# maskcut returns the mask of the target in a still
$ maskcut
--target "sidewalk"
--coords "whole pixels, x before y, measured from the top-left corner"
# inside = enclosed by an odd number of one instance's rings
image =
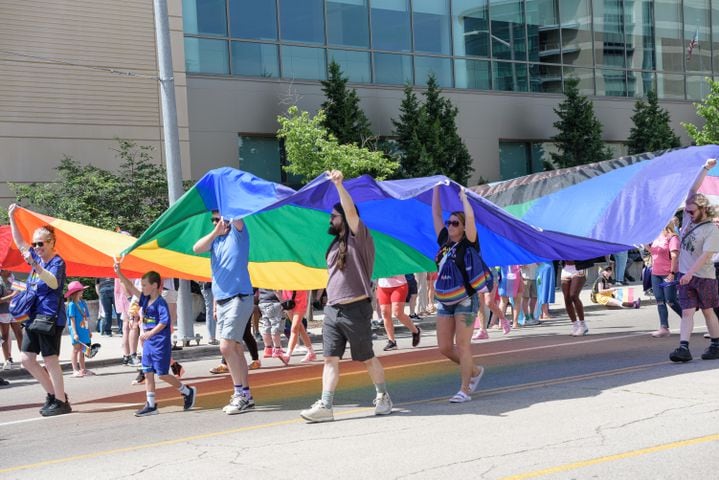
[[[116,365],[120,364],[122,357],[122,336],[114,333],[112,337],[105,337],[93,332],[92,342],[103,345],[95,358],[86,359],[86,367],[90,369]],[[180,350],[173,351],[173,358],[181,362],[196,359],[215,357],[219,360],[221,356],[219,346],[207,345],[207,331],[204,322],[195,322],[194,327],[194,332],[201,335],[202,339],[199,346],[192,340],[191,345]],[[29,376],[26,371],[19,366],[19,353],[14,339],[12,346],[13,357],[17,366],[11,370],[0,371],[0,376],[7,379],[25,377]],[[70,360],[70,354],[73,349],[66,329],[62,341],[60,360],[64,371],[72,371]],[[566,315],[561,291],[557,290],[555,294],[555,303],[550,306],[550,311],[555,318]],[[599,310],[606,308],[590,301],[590,287],[585,287],[582,291],[580,297],[587,311]],[[654,297],[643,296],[641,285],[634,284],[626,287],[633,289],[633,294],[641,296],[643,306],[655,305]],[[322,346],[321,327],[307,329],[313,344]],[[422,319],[421,326],[428,333],[435,330],[436,316],[429,316]],[[314,320],[321,322],[324,316],[321,311],[314,311]],[[395,329],[399,334],[407,329],[395,321]],[[536,330],[529,330],[525,333],[532,335]]]

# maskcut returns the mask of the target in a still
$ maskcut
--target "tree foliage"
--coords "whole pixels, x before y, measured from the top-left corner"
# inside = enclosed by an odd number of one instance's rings
[[[719,144],[719,81],[714,81],[708,78],[706,80],[710,87],[710,91],[701,103],[695,103],[697,115],[705,120],[704,125],[700,128],[688,122],[682,122],[682,125],[693,140],[694,144],[699,145]]]
[[[383,152],[370,150],[353,144],[340,145],[335,136],[324,127],[325,113],[321,109],[314,117],[305,111],[300,111],[297,106],[291,106],[285,115],[277,116],[280,127],[276,135],[284,141],[288,164],[284,168],[288,172],[302,177],[304,181],[308,181],[325,171],[332,169],[340,169],[348,179],[364,174],[369,174],[380,180],[391,176],[399,167],[398,162],[385,157]]]
[[[565,84],[565,98],[554,111],[560,119],[552,125],[558,130],[558,134],[552,138],[560,153],[552,153],[552,160],[561,168],[575,166],[610,159],[612,155],[611,150],[605,146],[601,138],[602,126],[595,116],[592,103],[587,97],[580,94],[578,86],[579,80],[575,78],[569,78]]]
[[[360,106],[360,100],[355,89],[351,89],[347,87],[348,78],[343,76],[339,66],[334,60],[330,63],[328,79],[321,82],[326,99],[321,107],[325,114],[322,126],[335,136],[339,144],[353,144],[363,147],[374,149],[376,145],[369,121]]]
[[[680,139],[670,127],[670,115],[666,110],[659,106],[657,94],[653,90],[648,92],[646,103],[642,98],[636,101],[632,120],[634,124],[630,131],[628,142],[628,150],[630,155],[663,150],[680,146]]]
[[[142,233],[168,206],[168,194],[165,168],[152,161],[152,147],[139,145],[131,141],[118,139],[117,156],[122,162],[116,173],[90,165],[83,165],[66,155],[56,168],[57,180],[48,183],[10,184],[18,203],[27,205],[32,209],[41,213],[95,227],[111,230],[118,227],[135,235]]]
[[[457,131],[456,120],[458,110],[449,99],[442,97],[440,88],[434,76],[429,75],[424,103],[420,104],[411,87],[406,86],[398,120],[393,119],[399,152],[398,157],[401,165],[400,176],[407,178],[441,174],[445,175],[461,184],[466,184],[472,171],[472,160],[467,149]]]

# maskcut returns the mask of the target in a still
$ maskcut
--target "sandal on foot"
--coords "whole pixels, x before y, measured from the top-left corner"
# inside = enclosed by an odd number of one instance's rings
[[[471,393],[474,393],[476,390],[484,373],[484,367],[479,367],[479,373],[475,376],[471,377],[469,383],[469,389]]]
[[[464,403],[472,400],[471,396],[468,395],[461,390],[460,390],[452,397],[449,400],[450,403]]]

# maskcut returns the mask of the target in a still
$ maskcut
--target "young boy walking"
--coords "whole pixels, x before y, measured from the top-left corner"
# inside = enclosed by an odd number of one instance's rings
[[[141,330],[140,339],[143,343],[142,370],[145,375],[146,394],[147,400],[144,407],[135,412],[135,416],[140,417],[158,414],[158,409],[155,397],[155,373],[165,382],[179,390],[183,397],[183,404],[184,410],[189,410],[194,406],[196,397],[196,387],[189,387],[180,382],[176,377],[169,373],[171,360],[171,349],[170,314],[167,302],[161,297],[162,283],[160,275],[153,271],[148,272],[141,278],[141,285],[142,291],[138,290],[130,280],[122,274],[119,263],[115,263],[114,268],[127,293],[139,297],[139,303],[142,313],[140,326]]]

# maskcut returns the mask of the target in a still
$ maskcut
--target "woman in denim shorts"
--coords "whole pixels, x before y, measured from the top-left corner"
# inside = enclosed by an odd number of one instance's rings
[[[455,304],[448,305],[440,302],[436,302],[437,314],[437,339],[440,352],[445,356],[460,366],[461,389],[448,400],[452,403],[463,403],[471,400],[471,395],[476,389],[483,374],[484,368],[474,364],[471,348],[471,338],[473,331],[473,323],[479,307],[478,294],[474,292],[471,296]],[[461,188],[459,196],[465,211],[451,212],[448,220],[444,223],[438,186],[434,188],[432,202],[433,223],[440,247],[437,259],[441,260],[451,250],[458,256],[468,248],[478,248],[477,233],[473,211],[466,196],[465,190]],[[454,261],[453,256],[445,261]],[[457,248],[452,249],[456,244]]]

